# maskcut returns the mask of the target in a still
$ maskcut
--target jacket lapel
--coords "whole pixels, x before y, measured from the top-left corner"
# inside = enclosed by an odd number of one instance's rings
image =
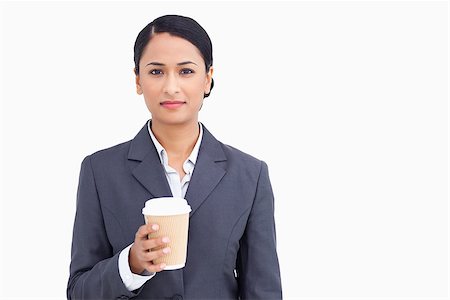
[[[220,144],[208,130],[203,125],[203,136],[194,170],[185,197],[192,209],[190,216],[192,216],[217,185],[226,173],[225,162],[227,160]],[[146,124],[131,142],[128,159],[139,162],[139,163],[132,171],[133,176],[155,197],[161,197],[172,196],[172,194],[156,149],[150,137]]]
[[[203,136],[194,170],[185,197],[192,209],[190,216],[192,216],[213,190],[224,176],[226,172],[224,164],[226,157],[222,149],[221,145],[203,125]]]
[[[165,172],[161,163],[156,149],[150,137],[146,123],[145,125],[131,142],[130,149],[128,155],[128,159],[140,162],[132,171],[133,176],[155,197],[161,197],[172,196],[172,195],[169,185],[165,176]]]

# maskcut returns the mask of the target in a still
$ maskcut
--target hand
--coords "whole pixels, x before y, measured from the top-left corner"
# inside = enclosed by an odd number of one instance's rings
[[[158,224],[149,224],[147,225],[142,225],[136,233],[134,243],[130,249],[129,256],[129,263],[131,271],[136,274],[141,274],[145,269],[149,272],[158,272],[163,271],[166,265],[164,263],[158,264],[152,263],[155,259],[170,253],[170,247],[164,247],[158,250],[151,250],[159,246],[164,245],[170,242],[168,237],[161,237],[150,239],[149,240],[147,235],[160,229]]]

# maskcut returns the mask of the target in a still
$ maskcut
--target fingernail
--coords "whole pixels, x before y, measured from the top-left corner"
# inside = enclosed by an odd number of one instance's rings
[[[153,224],[152,227],[153,230],[158,230],[159,226],[157,224]]]
[[[167,264],[163,263],[159,265],[161,266],[160,267],[162,270],[165,269],[166,265]]]
[[[164,251],[162,252],[166,254],[170,252],[170,248],[165,248],[161,251]]]
[[[169,238],[167,237],[165,237],[161,240],[165,243],[168,243],[169,242]]]

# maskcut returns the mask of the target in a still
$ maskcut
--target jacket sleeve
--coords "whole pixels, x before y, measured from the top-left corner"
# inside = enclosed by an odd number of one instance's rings
[[[274,197],[269,177],[267,164],[261,161],[261,167],[255,197],[247,223],[245,231],[240,241],[240,248],[237,260],[237,271],[239,287],[240,299],[282,299],[282,293],[280,272],[278,259],[276,249],[276,237],[274,215]]]
[[[81,167],[77,196],[76,212],[73,231],[72,248],[70,270],[70,275],[67,288],[67,299],[127,299],[136,295],[140,290],[131,292],[127,290],[120,277],[118,266],[118,259],[120,252],[113,254],[112,246],[110,245],[105,227],[90,156],[83,160]]]

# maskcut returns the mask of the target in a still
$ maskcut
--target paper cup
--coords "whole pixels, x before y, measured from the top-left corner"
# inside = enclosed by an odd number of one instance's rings
[[[172,252],[154,260],[153,263],[157,264],[164,263],[166,264],[165,270],[171,270],[183,268],[185,266],[187,249],[189,218],[190,207],[185,199],[173,197],[163,197],[161,198],[156,198],[146,201],[145,206],[142,210],[146,224],[159,224],[159,230],[148,235],[149,239],[165,236],[169,237],[170,241],[168,244],[152,249],[153,250],[158,250],[169,246]]]

